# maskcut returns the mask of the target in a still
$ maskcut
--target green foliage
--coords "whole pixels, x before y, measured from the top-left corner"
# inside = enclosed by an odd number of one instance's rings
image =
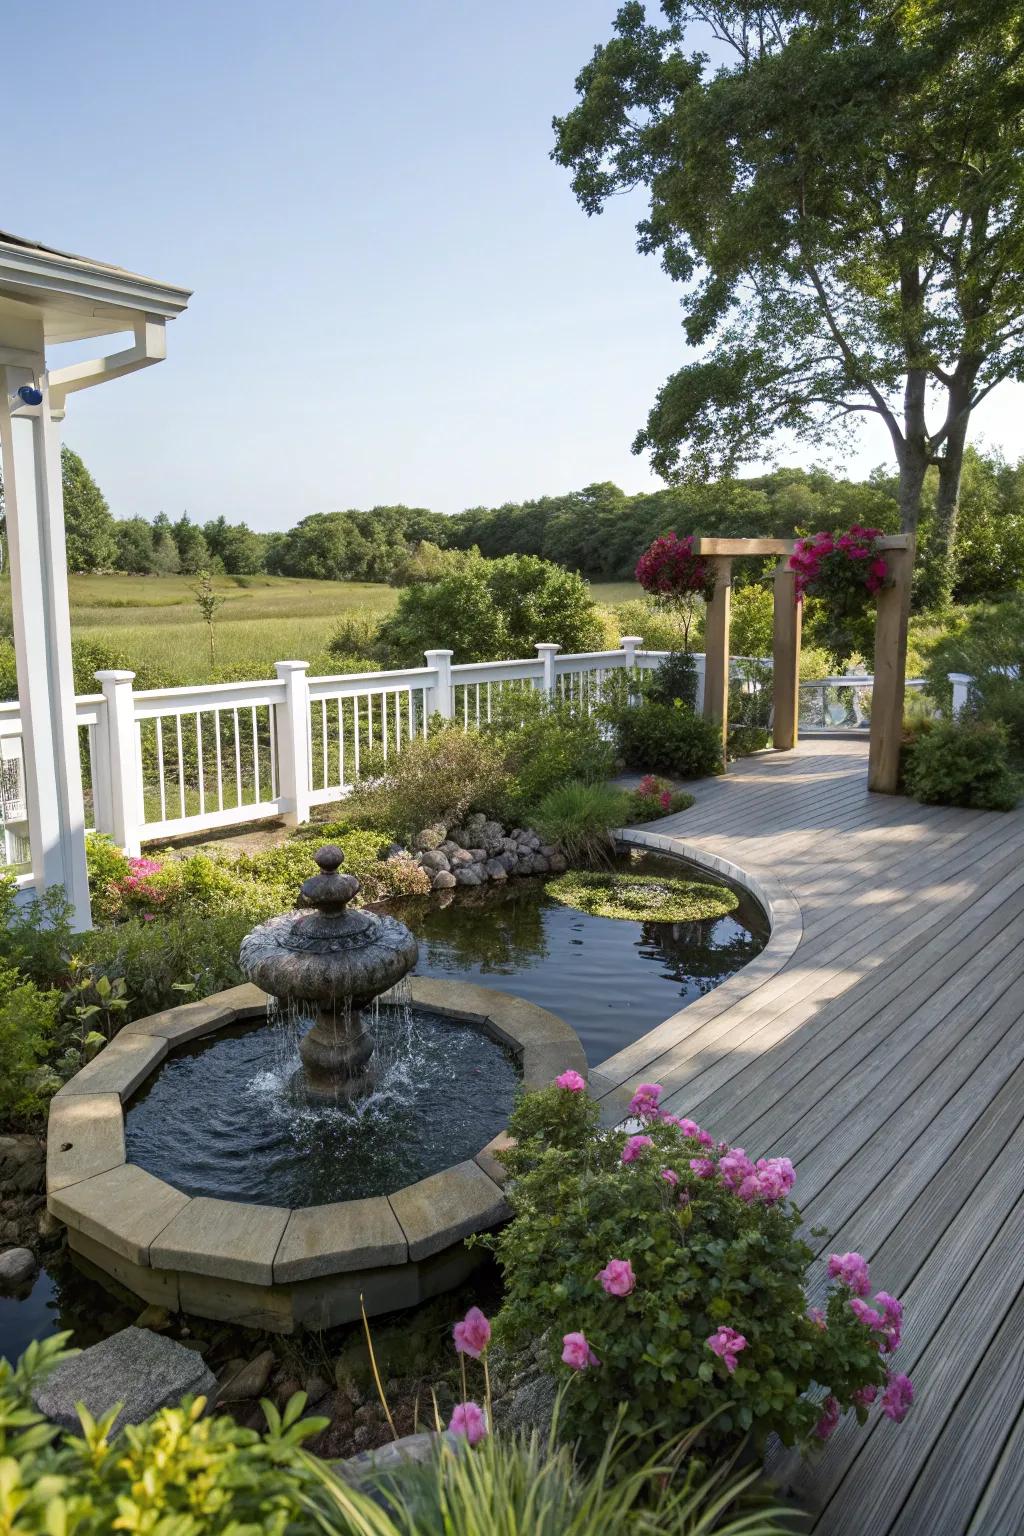
[[[731,724],[727,734],[726,750],[729,759],[734,760],[765,749],[771,744],[771,731],[764,725],[742,724]]]
[[[510,791],[510,780],[499,741],[478,731],[464,732],[456,722],[446,723],[435,717],[426,738],[418,737],[408,743],[399,756],[363,765],[365,775],[345,803],[346,818],[353,824],[367,826],[393,826],[400,837],[408,838],[427,826],[441,822],[454,827],[472,810],[500,816]]]
[[[55,1030],[59,1000],[58,994],[53,990],[41,991],[33,981],[26,980],[13,966],[0,965],[0,1123],[7,1125],[29,1119],[41,1110],[47,1096],[39,1079],[39,1071],[47,1056]]]
[[[560,903],[596,916],[646,922],[691,922],[721,917],[736,909],[740,901],[734,892],[725,887],[675,877],[646,875],[628,872],[587,872],[573,870],[548,883],[546,890]]]
[[[41,896],[19,903],[15,876],[0,872],[0,964],[14,968],[41,987],[49,987],[66,973],[73,942],[71,926],[72,910],[62,887],[51,887]]]
[[[81,1434],[65,1434],[46,1421],[33,1406],[30,1392],[62,1360],[69,1333],[32,1345],[15,1368],[0,1360],[0,1529],[35,1536],[103,1536],[114,1529],[163,1536],[205,1536],[215,1530],[229,1536],[284,1536],[312,1529],[304,1497],[316,1486],[314,1477],[302,1443],[326,1427],[326,1418],[302,1420],[306,1394],[294,1396],[281,1415],[269,1401],[262,1403],[269,1430],[262,1436],[222,1415],[204,1417],[205,1398],[184,1399],[180,1406],[162,1409],[142,1425],[128,1427],[112,1442],[111,1432],[119,1404],[97,1421],[80,1405]]]
[[[929,695],[948,710],[953,690],[947,674],[958,671],[972,677],[971,710],[978,718],[1003,724],[1007,730],[1012,753],[1019,764],[1024,765],[1024,663],[1024,593],[1018,593],[997,603],[979,604],[947,620],[946,627],[926,644],[925,676]]]
[[[629,792],[628,825],[641,824],[683,811],[695,803],[693,796],[683,791],[676,791],[668,780],[652,775],[645,775],[636,789]]]
[[[567,1373],[560,1360],[564,1334],[582,1331],[600,1363],[574,1374],[565,1395],[566,1428],[588,1454],[597,1455],[623,1411],[625,1432],[639,1435],[655,1427],[669,1439],[708,1420],[704,1445],[715,1449],[752,1433],[758,1445],[773,1431],[788,1445],[810,1435],[821,1409],[806,1393],[814,1382],[831,1391],[845,1409],[857,1389],[886,1380],[877,1339],[852,1313],[844,1285],[830,1292],[825,1330],[807,1316],[804,1274],[814,1254],[800,1236],[801,1214],[786,1201],[742,1200],[720,1175],[700,1178],[689,1163],[708,1154],[696,1136],[657,1118],[643,1126],[652,1143],[624,1164],[625,1133],[594,1134],[594,1109],[584,1094],[550,1088],[520,1100],[508,1125],[517,1146],[502,1156],[512,1176],[508,1192],[514,1215],[494,1243],[505,1281],[505,1300],[496,1324],[499,1343],[514,1352],[542,1343],[547,1364],[557,1379]],[[597,1276],[612,1258],[631,1262],[636,1284],[630,1295],[607,1295]],[[731,1373],[706,1343],[722,1325],[734,1329],[748,1342]],[[666,1167],[678,1176],[675,1184],[661,1176]]]
[[[613,771],[614,751],[602,733],[599,719],[556,697],[551,698],[532,690],[501,690],[493,706],[488,732],[501,745],[506,769],[511,776],[506,809],[507,820],[527,822],[533,819],[535,809],[549,792],[573,779],[587,783],[604,781]]]
[[[661,703],[673,704],[678,700],[688,710],[693,711],[696,701],[698,681],[695,658],[688,652],[679,650],[669,652],[658,668],[644,677],[643,684],[646,697]],[[627,703],[626,708],[632,707]]]
[[[646,595],[617,605],[614,610],[618,635],[640,636],[645,650],[679,651],[683,649],[685,637],[683,620],[680,614],[653,598]],[[689,641],[692,648],[698,649],[700,644],[701,624],[690,627]]]
[[[608,784],[571,781],[550,790],[536,806],[533,820],[537,830],[546,843],[558,844],[571,864],[583,866],[607,863],[614,852],[613,831],[627,823],[629,801],[626,793]]]
[[[774,594],[772,588],[758,584],[752,584],[735,589],[731,598],[730,649],[733,655],[760,659],[772,656],[774,631]]]
[[[923,802],[966,806],[979,809],[1008,811],[1014,808],[1021,794],[1021,782],[1010,766],[1006,729],[996,723],[967,718],[953,721],[938,721],[921,730],[908,753],[904,773],[904,781],[908,792]]]
[[[665,703],[647,698],[621,714],[617,722],[618,747],[626,766],[638,770],[658,770],[677,778],[695,778],[722,772],[721,732],[717,725],[685,708],[681,702]]]
[[[183,911],[150,922],[136,916],[114,926],[95,929],[77,938],[77,954],[93,979],[123,980],[130,1000],[126,1022],[238,984],[243,979],[238,966],[239,947],[254,921],[247,913],[231,909],[222,911]]]
[[[69,571],[82,572],[99,570],[114,566],[117,556],[115,525],[105,498],[78,454],[65,445],[61,449],[61,467],[67,562]]]

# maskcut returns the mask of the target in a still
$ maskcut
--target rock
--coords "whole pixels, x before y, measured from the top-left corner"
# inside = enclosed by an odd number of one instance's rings
[[[508,871],[504,863],[498,858],[492,858],[487,860],[484,869],[489,879],[497,881],[505,881],[508,877]]]
[[[479,840],[489,854],[495,854],[503,851],[505,839],[503,830],[499,822],[493,821],[486,821],[480,829]]]
[[[475,829],[483,827],[486,823],[487,819],[483,813],[476,812],[471,814],[466,818],[465,825],[467,829]]]
[[[303,1385],[308,1401],[308,1405],[310,1409],[319,1404],[331,1389],[327,1380],[315,1372],[307,1378]]]
[[[459,848],[450,856],[450,866],[454,870],[472,863],[473,859],[472,855],[467,849]]]
[[[558,851],[557,846],[548,844],[542,844],[539,850],[540,854],[550,860]]]
[[[521,840],[522,844],[534,851],[540,850],[541,842],[539,835],[531,829],[525,832]]]
[[[454,871],[454,878],[458,885],[475,887],[482,884],[484,878],[480,868],[474,865],[467,864],[459,867]]]
[[[554,1379],[545,1374],[527,1380],[515,1390],[504,1408],[501,1427],[505,1429],[535,1428],[542,1439],[549,1432],[557,1391]]]
[[[516,862],[514,873],[520,876],[528,876],[533,874],[533,854],[529,851],[522,852]]]
[[[218,1395],[218,1402],[238,1402],[258,1398],[264,1394],[275,1360],[274,1352],[268,1349],[260,1353],[251,1361],[244,1364],[230,1375],[225,1374]]]
[[[31,1250],[23,1247],[14,1247],[0,1254],[0,1292],[15,1289],[31,1278],[36,1269],[36,1259]]]
[[[384,1474],[390,1481],[401,1474],[406,1467],[414,1468],[432,1461],[443,1443],[456,1455],[464,1451],[468,1443],[465,1438],[448,1432],[422,1431],[401,1437],[374,1450],[368,1450],[334,1464],[333,1469],[339,1477],[351,1486],[359,1488],[365,1483],[369,1485],[363,1490],[379,1502],[383,1502],[380,1492],[374,1486]]]
[[[380,857],[382,861],[390,861],[407,858],[409,854],[402,844],[395,842],[386,846],[381,852]]]
[[[150,1303],[139,1315],[135,1320],[134,1327],[141,1329],[149,1329],[155,1332],[162,1332],[170,1325],[170,1313],[167,1308]]]
[[[555,852],[549,859],[549,864],[550,872],[554,874],[560,874],[565,872],[568,867],[568,862],[564,855]]]
[[[411,845],[414,850],[424,853],[437,850],[446,839],[447,834],[443,827],[433,826],[424,829],[413,838]]]
[[[548,873],[550,868],[549,860],[540,853],[534,853],[532,860],[532,873],[539,875]]]
[[[39,1211],[37,1217],[37,1229],[41,1240],[45,1242],[54,1241],[62,1233],[64,1224],[44,1206]]]
[[[439,870],[434,875],[431,882],[431,886],[432,890],[448,890],[452,888],[457,884],[457,877],[448,870]]]
[[[474,863],[484,863],[487,858],[487,850],[482,847],[470,847],[468,851]]]
[[[447,855],[438,849],[426,852],[419,857],[422,867],[432,872],[445,871],[449,869],[449,860]]]
[[[160,1408],[174,1404],[184,1395],[211,1395],[217,1383],[201,1356],[165,1336],[129,1326],[60,1365],[31,1394],[36,1409],[64,1429],[81,1431],[75,1404],[82,1401],[93,1416],[98,1418],[118,1402],[124,1403],[111,1432],[116,1435],[126,1424],[140,1424]]]
[[[508,852],[506,851],[496,855],[497,861],[501,863],[507,874],[514,872],[517,864],[518,856],[516,852]]]
[[[294,1376],[286,1375],[282,1380],[278,1382],[273,1392],[273,1397],[278,1406],[283,1409],[292,1398],[303,1389],[300,1380]]]
[[[515,855],[518,853],[518,843],[515,837],[506,836],[502,840],[502,848],[503,852]]]

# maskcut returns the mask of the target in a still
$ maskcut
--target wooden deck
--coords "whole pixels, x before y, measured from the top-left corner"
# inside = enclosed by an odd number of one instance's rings
[[[873,1282],[906,1302],[904,1337],[896,1362],[915,1382],[915,1406],[899,1427],[875,1412],[862,1431],[849,1414],[813,1465],[780,1451],[769,1469],[811,1514],[807,1526],[821,1536],[1009,1536],[1024,1530],[1024,815],[923,807],[909,800],[866,792],[866,743],[817,739],[788,754],[759,755],[696,787],[696,806],[643,829],[674,847],[733,861],[761,881],[776,904],[775,938],[761,957],[717,990],[691,1005],[598,1069],[605,1088],[646,1079],[666,1084],[670,1105],[755,1155],[788,1154],[797,1168],[796,1195],[809,1228],[824,1227],[810,1290],[822,1291],[826,1254],[856,1249],[870,1259]]]

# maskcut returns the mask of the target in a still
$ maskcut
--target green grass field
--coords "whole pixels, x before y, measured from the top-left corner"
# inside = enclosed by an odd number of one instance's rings
[[[224,601],[215,620],[216,666],[238,672],[251,666],[251,676],[267,675],[276,659],[306,659],[317,670],[327,669],[326,648],[339,621],[354,614],[383,615],[391,610],[399,599],[397,590],[382,584],[329,582],[264,576],[215,578],[215,588]],[[135,669],[150,668],[178,684],[204,682],[210,675],[207,634],[190,590],[194,579],[184,576],[71,576],[70,580],[73,635],[108,646]],[[596,602],[610,606],[639,595],[640,590],[634,582],[596,584],[591,588]]]

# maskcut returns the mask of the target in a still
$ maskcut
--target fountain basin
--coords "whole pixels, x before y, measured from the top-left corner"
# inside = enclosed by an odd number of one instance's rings
[[[491,1229],[507,1218],[498,1135],[476,1153],[390,1194],[293,1209],[189,1194],[126,1159],[124,1105],[172,1051],[233,1024],[265,1016],[268,995],[250,984],[134,1022],[59,1091],[50,1108],[47,1157],[48,1208],[68,1226],[69,1245],[78,1258],[145,1300],[167,1308],[285,1333],[302,1328],[323,1329],[358,1318],[361,1294],[369,1315],[410,1307],[462,1282],[479,1259],[463,1242],[471,1233]],[[514,1053],[525,1087],[540,1087],[570,1066],[586,1074],[585,1056],[574,1030],[549,1011],[507,994],[459,982],[412,977],[408,981],[412,1004],[473,1025]]]

